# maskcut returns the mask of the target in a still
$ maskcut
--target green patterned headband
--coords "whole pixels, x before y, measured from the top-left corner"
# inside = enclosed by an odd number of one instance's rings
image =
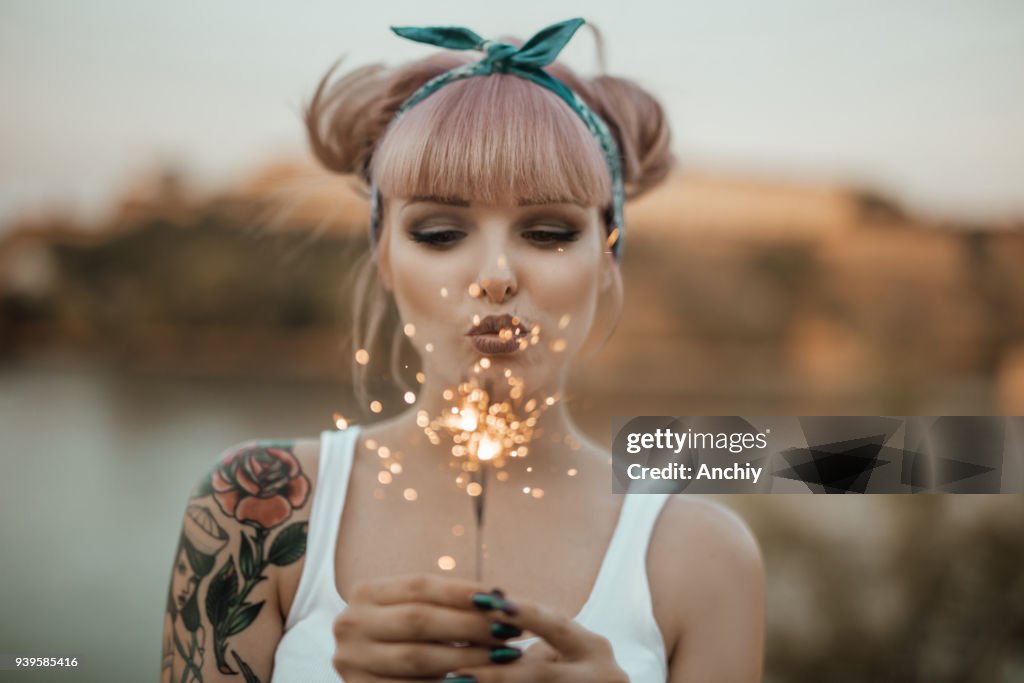
[[[531,81],[555,93],[579,116],[598,141],[610,173],[613,191],[611,211],[607,219],[610,248],[616,259],[620,258],[625,229],[623,211],[625,196],[618,146],[604,121],[575,93],[542,68],[552,63],[580,26],[586,23],[580,17],[558,23],[543,29],[518,48],[513,45],[484,39],[471,30],[461,27],[391,27],[397,35],[416,41],[456,50],[475,50],[487,53],[479,61],[454,68],[432,79],[421,87],[400,106],[392,122],[396,121],[410,108],[449,83],[467,78],[498,73],[511,74]],[[371,190],[371,241],[375,244],[379,232],[380,194],[375,182]]]

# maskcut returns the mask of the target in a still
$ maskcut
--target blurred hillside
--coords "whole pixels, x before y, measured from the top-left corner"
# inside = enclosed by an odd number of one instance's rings
[[[578,373],[579,395],[628,397],[633,413],[877,413],[881,414],[1024,413],[1024,228],[926,224],[878,192],[839,186],[816,186],[684,173],[630,207],[625,259],[626,307],[614,337],[598,356],[603,372]],[[329,177],[296,161],[271,164],[226,191],[202,193],[190,188],[188,179],[170,172],[141,179],[121,197],[106,221],[84,226],[67,217],[39,216],[19,222],[0,242],[0,360],[69,357],[169,373],[347,378],[351,350],[344,344],[350,309],[348,279],[366,247],[366,203],[348,179]]]

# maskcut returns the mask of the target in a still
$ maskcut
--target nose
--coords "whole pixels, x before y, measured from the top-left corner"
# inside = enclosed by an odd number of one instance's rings
[[[501,253],[495,257],[486,259],[484,267],[480,271],[477,283],[479,290],[478,297],[487,299],[493,303],[499,304],[504,302],[515,295],[518,290],[518,282],[505,254]]]

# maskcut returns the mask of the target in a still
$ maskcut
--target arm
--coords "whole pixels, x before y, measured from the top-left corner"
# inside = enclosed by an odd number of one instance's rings
[[[215,467],[199,480],[188,501],[174,558],[164,623],[161,681],[177,683],[196,681],[240,681],[244,683],[264,682],[270,679],[275,651],[284,629],[276,586],[282,568],[299,561],[305,554],[307,521],[311,485],[289,443],[252,442],[230,449]]]
[[[704,500],[676,497],[666,510],[668,524],[664,530],[671,542],[664,545],[655,571],[663,584],[666,579],[681,587],[671,595],[677,627],[671,649],[669,683],[756,683],[762,680],[765,630],[764,579],[763,561],[756,541],[744,522],[727,508]]]

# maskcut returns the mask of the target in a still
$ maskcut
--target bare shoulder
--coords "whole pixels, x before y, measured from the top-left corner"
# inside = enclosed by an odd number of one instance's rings
[[[764,565],[760,548],[752,532],[740,516],[724,505],[710,499],[676,494],[669,499],[653,533],[648,559],[648,570],[656,617],[665,637],[670,652],[696,624],[704,634],[711,632],[711,624],[716,619],[757,625],[763,620]]]
[[[673,565],[681,561],[693,562],[697,561],[719,563],[727,561],[739,571],[761,571],[761,552],[755,537],[744,520],[730,508],[714,500],[692,496],[674,495],[667,501],[652,538],[652,551],[659,550],[659,557]]]
[[[222,453],[208,475],[198,485],[199,490],[207,489],[221,512],[249,532],[254,542],[261,541],[259,549],[265,556],[253,558],[265,565],[264,575],[274,589],[274,602],[282,618],[286,618],[298,585],[304,563],[308,526],[319,468],[320,437],[276,440],[252,440],[233,445]]]
[[[281,527],[307,520],[319,462],[319,437],[309,439],[253,440],[233,445],[222,452],[208,472],[201,477],[192,494],[193,498],[208,496],[217,505],[220,513],[240,524],[244,524],[263,534],[271,534]]]

